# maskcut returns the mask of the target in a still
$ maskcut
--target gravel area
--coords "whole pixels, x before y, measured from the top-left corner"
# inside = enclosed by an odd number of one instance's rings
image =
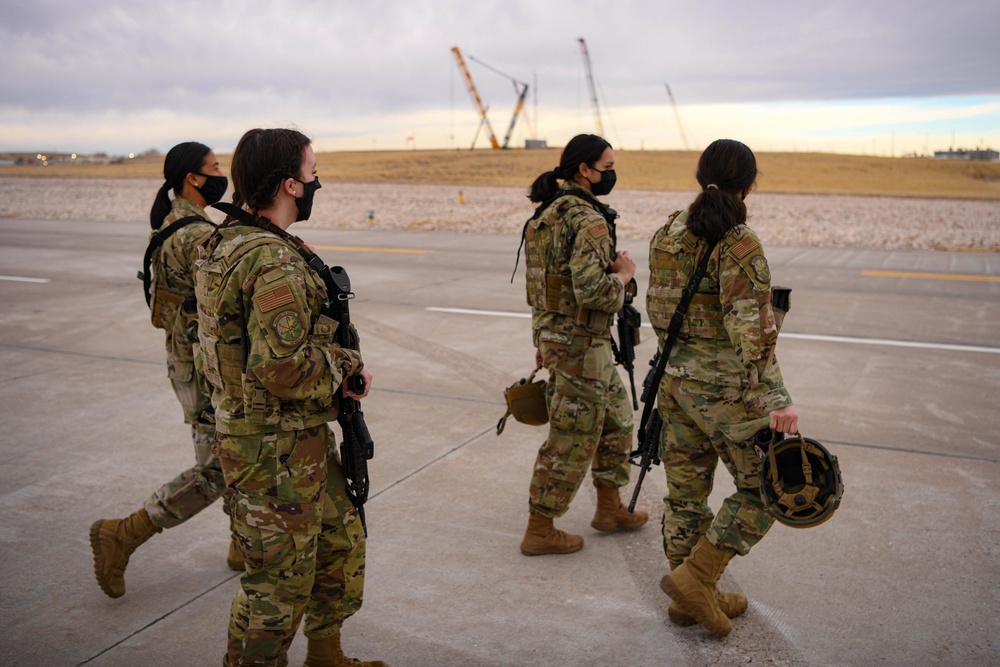
[[[751,225],[766,245],[791,246],[1000,251],[1000,201],[820,195],[773,194],[758,191],[747,199]],[[318,196],[309,227],[429,230],[507,234],[518,234],[533,209],[520,188],[326,183]],[[0,216],[77,221],[100,220],[145,223],[153,197],[161,182],[145,179],[30,178],[0,177]],[[687,192],[637,191],[621,189],[604,199],[620,212],[619,233],[624,238],[648,239],[672,211],[686,207],[695,195]]]

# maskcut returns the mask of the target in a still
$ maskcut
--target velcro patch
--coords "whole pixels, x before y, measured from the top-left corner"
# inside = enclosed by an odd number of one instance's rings
[[[752,236],[747,236],[731,248],[731,252],[736,259],[742,259],[755,249],[757,248],[757,243]]]
[[[293,295],[288,285],[282,285],[278,287],[255,295],[255,301],[262,312],[268,312],[287,304],[293,302]]]
[[[587,232],[594,240],[599,239],[609,235],[609,231],[605,221],[588,228]]]
[[[271,326],[280,344],[286,347],[296,347],[305,337],[306,332],[299,314],[293,310],[288,310],[277,314],[271,321]]]

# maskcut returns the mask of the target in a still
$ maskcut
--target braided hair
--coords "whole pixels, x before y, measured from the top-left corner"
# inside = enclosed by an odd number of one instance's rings
[[[272,204],[285,178],[300,178],[305,148],[311,144],[310,139],[301,132],[291,129],[257,129],[248,130],[241,138],[233,154],[230,172],[233,185],[232,204],[248,210],[256,216],[261,209],[265,209]]]

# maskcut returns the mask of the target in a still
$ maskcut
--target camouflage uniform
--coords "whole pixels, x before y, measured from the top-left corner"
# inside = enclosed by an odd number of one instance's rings
[[[240,225],[223,227],[208,244],[196,272],[200,341],[217,417],[217,450],[227,483],[235,492],[232,501],[233,524],[246,569],[232,607],[226,665],[281,665],[304,613],[306,637],[324,639],[338,632],[344,620],[360,609],[364,579],[365,541],[360,519],[344,492],[346,483],[337,457],[334,436],[326,423],[337,419],[337,395],[343,379],[362,370],[360,352],[339,347],[334,340],[337,323],[320,312],[326,297],[325,285],[288,241],[265,229]],[[246,341],[245,361],[241,341]]]
[[[212,453],[215,431],[209,388],[201,371],[197,343],[192,343],[187,334],[188,328],[197,322],[194,310],[185,311],[183,300],[194,297],[194,264],[198,247],[207,240],[215,228],[207,222],[194,222],[181,228],[168,237],[151,261],[153,299],[151,316],[154,326],[164,329],[166,335],[167,373],[175,393],[183,409],[185,423],[191,425],[196,464],[156,490],[144,504],[151,522],[159,528],[171,528],[189,519],[224,494],[225,485],[219,461]],[[197,215],[208,220],[205,210],[188,200],[178,197],[173,200],[171,211],[159,229],[188,216]],[[228,515],[228,504],[222,506]]]
[[[586,475],[589,465],[596,484],[616,489],[629,483],[629,465],[627,459],[632,437],[633,415],[623,382],[613,364],[610,331],[613,315],[622,308],[626,290],[620,278],[605,269],[615,256],[613,223],[608,222],[602,212],[607,209],[592,196],[568,183],[563,185],[553,202],[526,224],[525,237],[527,303],[533,307],[533,343],[542,354],[543,364],[549,371],[546,393],[550,433],[538,452],[530,487],[530,506],[534,512],[555,518],[564,514]]]
[[[778,328],[771,302],[770,274],[759,239],[749,227],[740,224],[718,243],[672,349],[658,393],[658,408],[664,423],[661,457],[666,471],[668,488],[662,530],[665,552],[671,565],[680,565],[702,535],[719,548],[745,556],[774,523],[759,497],[758,461],[753,449],[753,434],[769,425],[769,412],[793,404],[785,388],[775,355]],[[687,211],[674,214],[654,236],[650,245],[650,285],[647,294],[647,312],[662,347],[671,316],[706,244],[686,229]],[[715,517],[708,504],[717,461],[721,460],[735,480],[736,489]]]

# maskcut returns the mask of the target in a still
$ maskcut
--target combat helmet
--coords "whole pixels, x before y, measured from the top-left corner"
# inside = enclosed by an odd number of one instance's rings
[[[756,450],[761,459],[760,474],[760,484],[761,496],[767,510],[782,524],[797,528],[804,528],[816,526],[828,520],[839,506],[843,491],[842,477],[837,459],[818,441],[800,435],[784,438],[777,442],[771,442],[765,452],[758,437]]]
[[[507,418],[513,416],[516,421],[530,425],[543,425],[548,423],[548,413],[545,395],[546,380],[533,380],[542,366],[538,366],[527,378],[521,379],[505,389],[504,394],[508,409],[498,422],[496,429],[498,437],[503,431]]]

